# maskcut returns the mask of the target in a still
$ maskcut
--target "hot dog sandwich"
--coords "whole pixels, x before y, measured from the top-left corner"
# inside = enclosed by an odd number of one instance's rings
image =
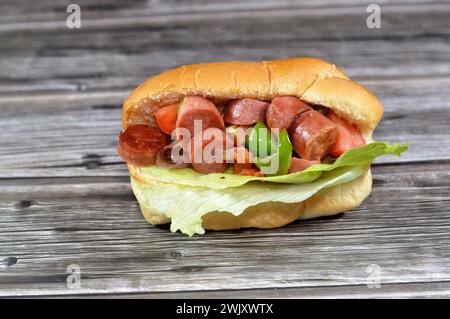
[[[251,227],[262,228],[280,227],[299,219],[305,219],[334,214],[357,207],[370,194],[372,182],[370,164],[377,157],[387,154],[400,155],[408,146],[372,141],[372,132],[382,117],[383,108],[379,100],[364,87],[352,81],[336,66],[315,58],[290,58],[292,59],[257,62],[223,62],[182,66],[150,78],[133,91],[123,105],[123,119],[118,151],[128,165],[132,188],[146,220],[152,224],[171,223],[171,230],[191,235],[204,233],[204,229],[221,230]]]

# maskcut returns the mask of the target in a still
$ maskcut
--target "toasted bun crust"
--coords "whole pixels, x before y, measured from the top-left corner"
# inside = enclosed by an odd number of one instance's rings
[[[241,97],[249,97],[262,100],[270,100],[276,96],[289,95],[296,96],[308,103],[321,105],[331,108],[339,115],[358,126],[364,135],[368,134],[375,128],[383,113],[383,108],[379,100],[370,92],[362,86],[352,81],[336,66],[315,58],[300,57],[288,59],[258,62],[220,62],[203,64],[185,65],[160,74],[147,80],[133,91],[123,105],[123,128],[135,123],[140,122],[144,114],[150,121],[154,112],[160,107],[180,100],[183,95],[201,95],[217,101]]]
[[[238,216],[225,212],[213,212],[206,214],[203,218],[203,228],[213,230],[224,230],[244,228],[274,228],[284,226],[298,219],[308,219],[335,214],[346,211],[359,206],[364,199],[370,194],[372,183],[371,173],[369,169],[367,173],[359,177],[352,181],[327,189],[326,188],[304,202],[294,203],[268,202],[247,208],[242,214]],[[140,205],[141,210],[144,217],[150,224],[163,224],[171,222],[166,216],[154,211],[146,204],[138,187],[132,184],[133,191]],[[130,167],[130,173],[137,185],[146,183],[145,179],[139,175],[138,171]]]
[[[363,134],[367,142],[371,141],[372,132],[380,120],[383,113],[383,108],[379,100],[364,87],[352,81],[336,66],[319,59],[301,57],[288,59],[258,62],[222,62],[181,66],[158,75],[147,80],[133,91],[123,105],[123,129],[132,124],[152,122],[154,113],[162,106],[179,101],[184,95],[200,95],[211,99],[216,103],[239,97],[247,97],[268,101],[277,96],[289,95],[298,97],[307,103],[326,106],[348,121],[356,125]],[[350,182],[328,189],[323,190],[304,202],[291,204],[272,202],[263,203],[249,208],[239,216],[224,212],[212,212],[204,216],[202,226],[206,229],[221,230],[247,227],[268,228],[281,227],[297,219],[306,219],[335,214],[357,207],[370,194],[372,181],[369,169],[366,174]],[[133,190],[138,200],[145,219],[152,224],[161,224],[171,222],[167,217],[151,210],[141,197],[138,187],[133,186]],[[129,164],[130,174],[134,180],[142,184],[147,181]]]

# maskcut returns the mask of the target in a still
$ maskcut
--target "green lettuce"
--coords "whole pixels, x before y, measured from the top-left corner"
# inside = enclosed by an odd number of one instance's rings
[[[353,165],[337,168],[323,173],[321,177],[314,182],[301,184],[283,184],[254,182],[245,184],[240,187],[233,187],[225,189],[214,189],[202,187],[191,187],[178,184],[169,184],[152,181],[148,184],[141,184],[132,179],[132,183],[135,194],[142,205],[156,213],[163,214],[171,219],[171,232],[180,231],[188,235],[201,234],[205,232],[202,226],[202,216],[210,212],[225,211],[237,216],[241,214],[247,208],[265,202],[272,202],[295,203],[304,201],[322,189],[348,182],[364,174],[367,170],[367,165]]]
[[[408,146],[403,144],[391,144],[387,142],[374,142],[367,145],[349,150],[336,159],[333,163],[325,164],[316,164],[303,171],[284,175],[263,177],[235,175],[231,172],[208,174],[201,174],[190,168],[178,169],[171,169],[158,167],[154,165],[147,167],[138,169],[142,177],[149,180],[180,185],[198,187],[202,187],[219,190],[234,187],[240,187],[248,182],[261,181],[275,183],[300,184],[310,183],[320,178],[323,173],[341,167],[359,165],[370,163],[379,156],[391,154],[399,156],[403,152],[407,150]]]

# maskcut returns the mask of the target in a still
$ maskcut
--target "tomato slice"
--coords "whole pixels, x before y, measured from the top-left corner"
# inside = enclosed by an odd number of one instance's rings
[[[331,111],[327,115],[328,119],[329,119],[337,126],[339,134],[336,143],[331,147],[330,154],[335,157],[338,157],[346,151],[350,149],[362,146],[366,144],[364,139],[361,133],[353,126],[345,120],[339,117]]]
[[[158,152],[170,141],[169,137],[158,129],[159,128],[150,127],[144,124],[130,125],[126,130],[119,135],[119,143],[118,152],[122,159],[131,164],[137,166],[147,166],[155,163]]]
[[[171,135],[175,129],[178,115],[178,104],[171,104],[173,105],[166,106],[162,108],[155,113],[155,117],[158,125],[163,132],[167,134]]]

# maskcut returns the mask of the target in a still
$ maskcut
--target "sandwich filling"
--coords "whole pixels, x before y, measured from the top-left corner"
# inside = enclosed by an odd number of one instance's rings
[[[208,174],[225,172],[228,167],[232,167],[233,174],[252,176],[277,176],[302,171],[315,164],[328,163],[348,150],[366,145],[361,133],[356,128],[324,106],[310,106],[296,97],[286,96],[276,97],[270,102],[248,98],[234,99],[220,105],[216,105],[206,98],[198,96],[185,96],[180,102],[163,107],[156,112],[153,125],[137,124],[129,126],[119,137],[119,153],[125,161],[135,166],[144,167],[151,165],[167,168],[183,168],[190,167],[199,173]]]

